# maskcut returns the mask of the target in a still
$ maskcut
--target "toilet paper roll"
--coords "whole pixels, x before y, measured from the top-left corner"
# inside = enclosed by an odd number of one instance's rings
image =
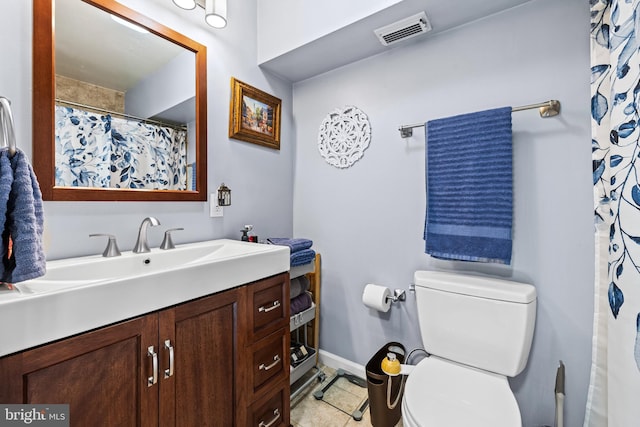
[[[367,284],[364,289],[362,299],[364,305],[373,309],[384,312],[388,311],[391,305],[391,292],[389,288],[379,285],[371,284]]]

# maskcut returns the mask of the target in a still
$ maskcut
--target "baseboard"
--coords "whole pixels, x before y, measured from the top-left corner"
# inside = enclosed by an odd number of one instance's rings
[[[328,367],[335,369],[342,369],[363,379],[366,379],[366,371],[364,366],[348,360],[336,355],[321,349],[319,352],[319,359],[320,363]]]

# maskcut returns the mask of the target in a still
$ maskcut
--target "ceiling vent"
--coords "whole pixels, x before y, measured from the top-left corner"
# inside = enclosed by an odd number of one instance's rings
[[[423,34],[431,30],[431,26],[424,11],[412,16],[375,30],[374,32],[382,44],[386,46]]]

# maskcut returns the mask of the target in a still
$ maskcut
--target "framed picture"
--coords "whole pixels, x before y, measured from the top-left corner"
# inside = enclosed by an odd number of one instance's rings
[[[240,140],[257,144],[280,150],[280,126],[281,100],[278,98],[253,87],[232,77],[231,82],[231,96],[229,126],[229,137]]]

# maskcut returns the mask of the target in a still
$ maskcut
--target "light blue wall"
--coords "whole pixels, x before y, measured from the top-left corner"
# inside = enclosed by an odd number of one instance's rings
[[[232,206],[225,208],[224,218],[209,218],[209,202],[170,203],[166,202],[45,202],[45,242],[47,259],[53,259],[70,256],[102,253],[105,243],[98,239],[90,239],[87,234],[100,232],[116,234],[121,250],[130,250],[134,245],[139,224],[145,216],[154,215],[162,222],[162,226],[150,230],[150,242],[153,247],[160,244],[164,228],[185,227],[183,232],[173,233],[176,244],[225,237],[238,238],[243,224],[253,224],[259,236],[286,236],[292,233],[292,187],[293,141],[291,113],[291,84],[264,74],[256,65],[256,1],[229,2],[229,26],[223,30],[215,30],[204,24],[204,10],[181,11],[168,0],[121,0],[120,2],[177,31],[207,46],[208,70],[208,186],[211,194],[222,181],[232,189]],[[31,155],[32,37],[32,1],[1,1],[0,6],[0,94],[12,100],[19,147]],[[227,138],[231,75],[282,99],[281,151]]]
[[[370,310],[361,303],[362,288],[370,282],[408,289],[415,270],[432,268],[476,271],[533,283],[538,291],[537,326],[527,370],[511,382],[520,405],[525,426],[554,425],[554,378],[560,358],[566,365],[566,426],[582,425],[589,377],[593,307],[594,256],[593,243],[589,111],[589,4],[579,0],[536,0],[502,13],[312,78],[294,85],[295,155],[294,205],[294,235],[313,239],[315,248],[323,254],[323,279],[320,348],[363,365],[382,344],[397,339],[409,349],[421,347],[414,295],[384,315]],[[417,129],[412,138],[401,140],[397,126],[505,105],[517,106],[544,101],[557,98],[562,104],[561,116],[542,120],[536,111],[514,113],[514,246],[512,267],[494,266],[432,260],[424,253],[423,230],[425,206],[424,175],[424,132]],[[349,169],[339,170],[325,163],[317,149],[318,128],[327,113],[344,105],[355,105],[369,115],[372,131],[371,144],[362,159]]]
[[[186,50],[140,81],[133,87],[127,90],[125,94],[125,114],[146,118],[152,117],[174,107],[195,97],[195,53]],[[193,112],[191,119],[195,118],[195,106]]]

